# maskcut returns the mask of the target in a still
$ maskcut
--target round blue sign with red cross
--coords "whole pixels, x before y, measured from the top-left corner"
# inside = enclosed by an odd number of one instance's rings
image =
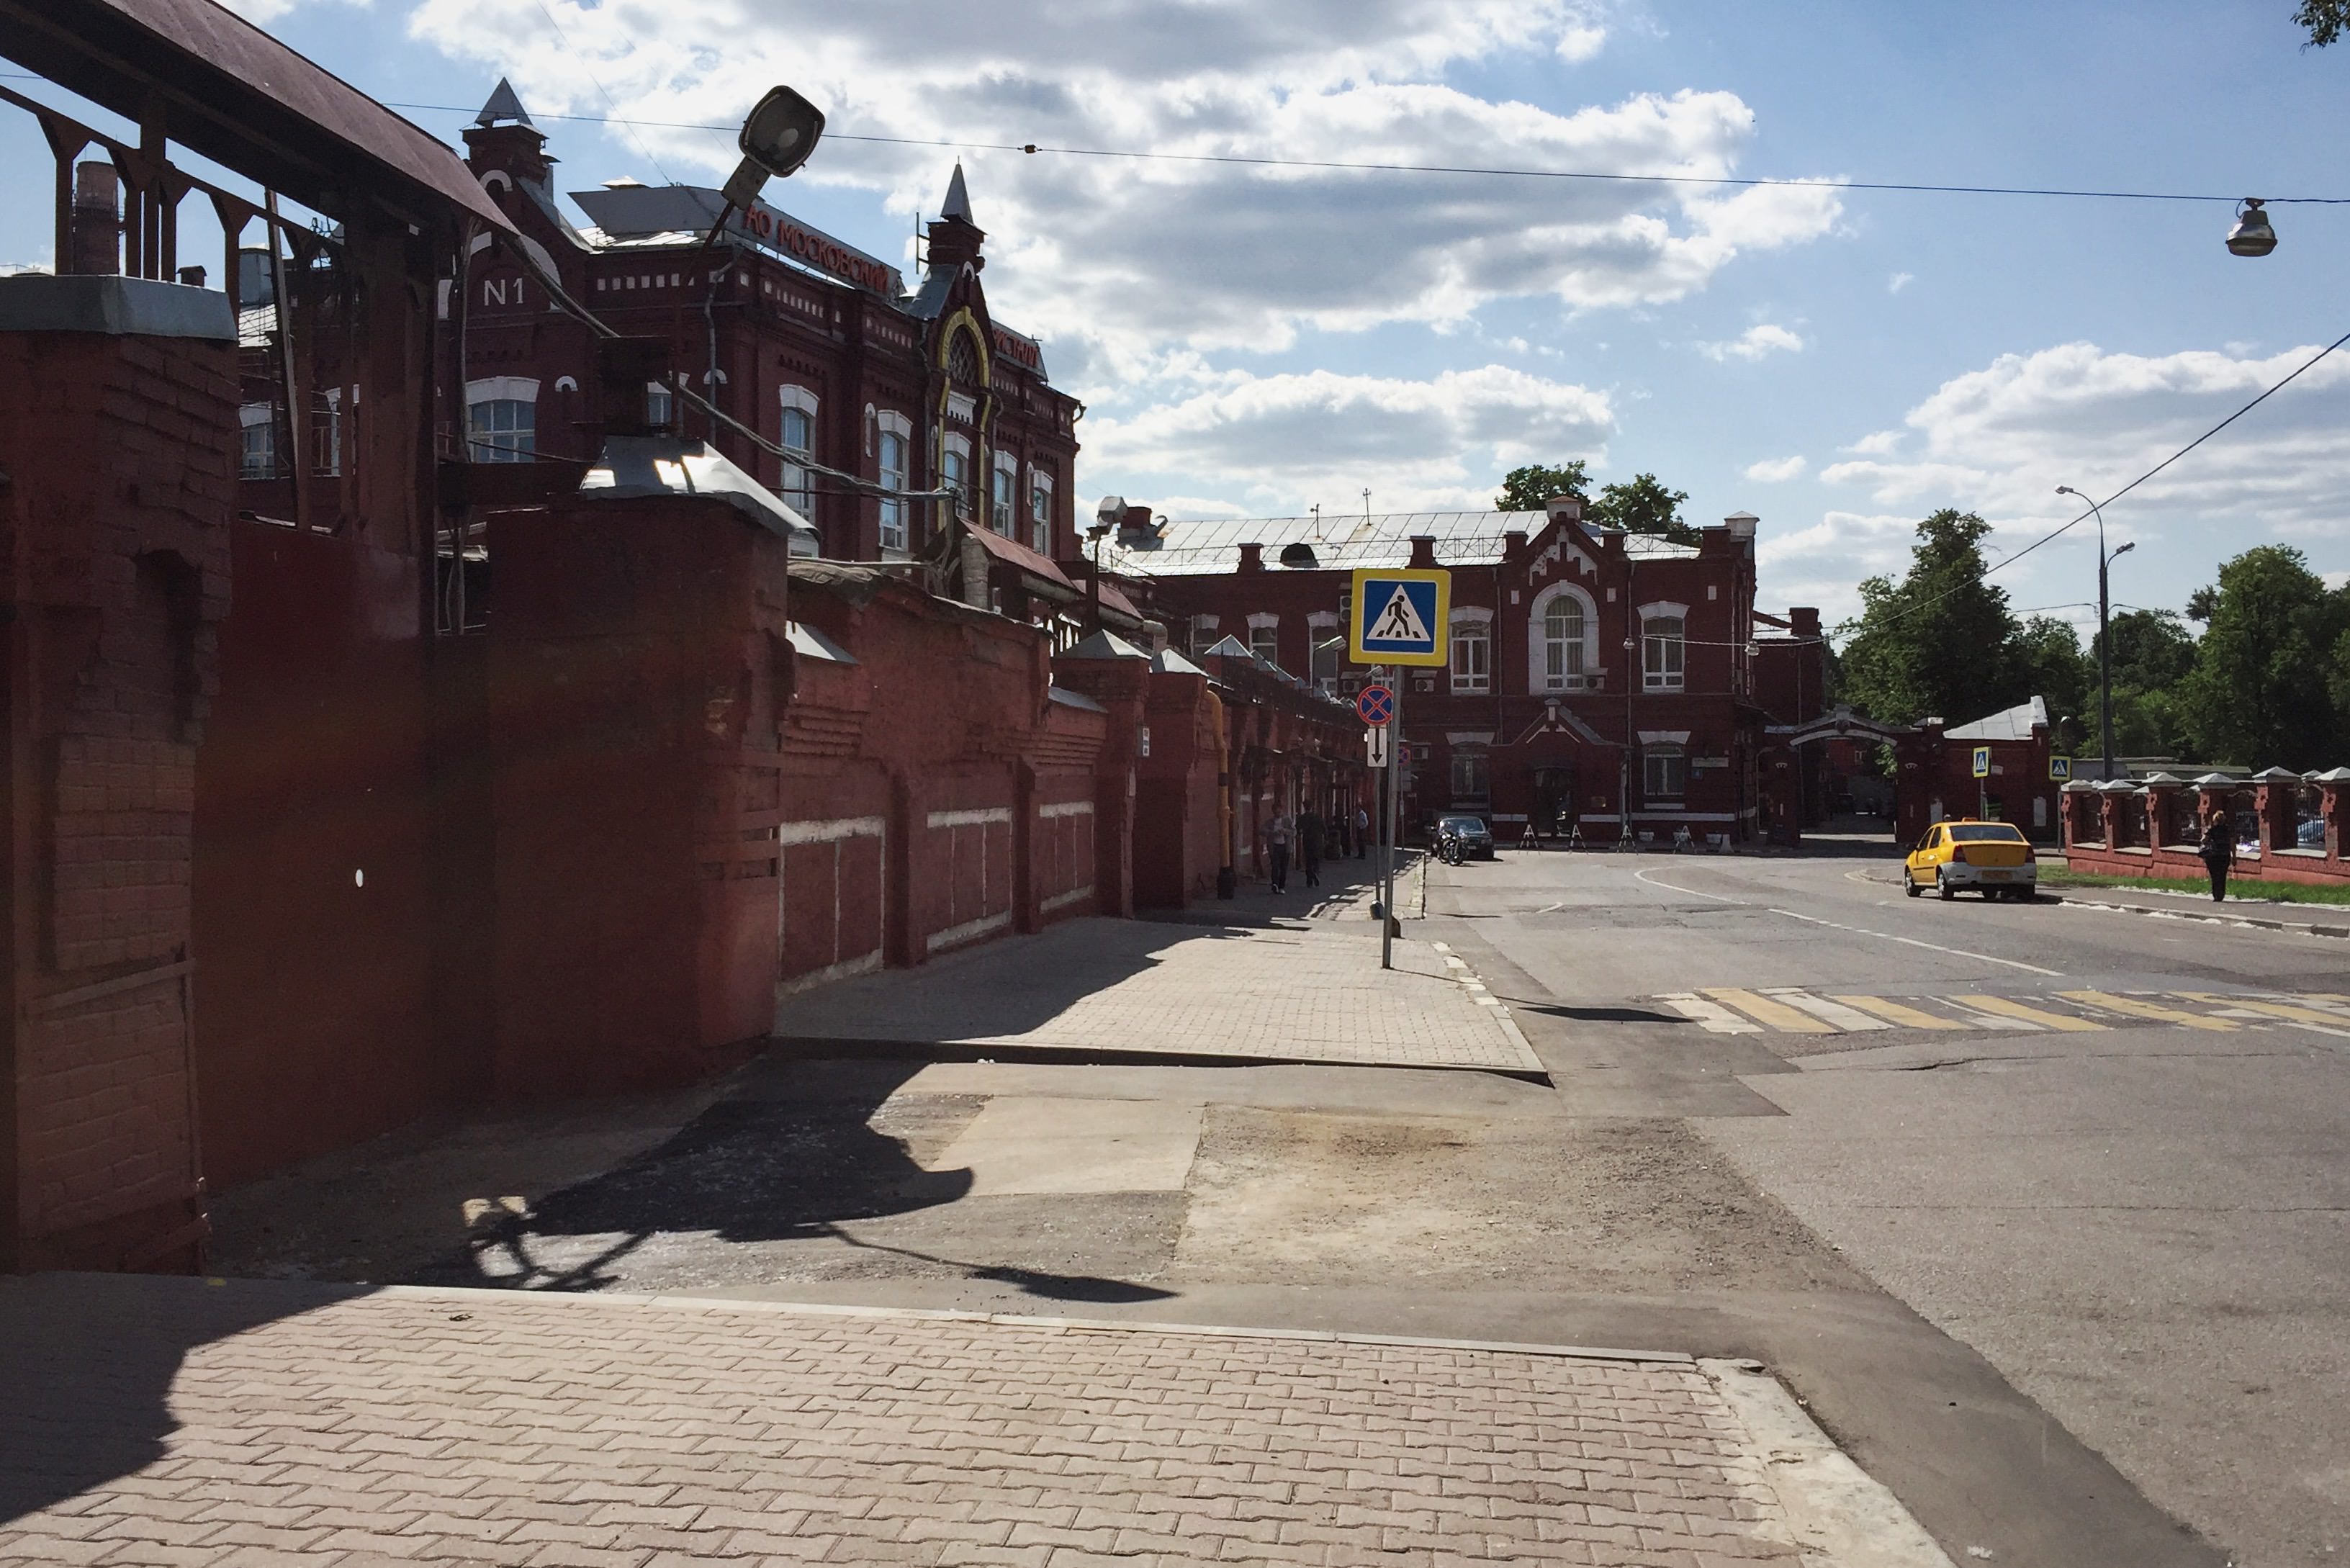
[[[1373,684],[1364,687],[1358,693],[1356,703],[1358,715],[1365,724],[1375,727],[1387,725],[1391,722],[1394,711],[1394,693],[1386,685]]]

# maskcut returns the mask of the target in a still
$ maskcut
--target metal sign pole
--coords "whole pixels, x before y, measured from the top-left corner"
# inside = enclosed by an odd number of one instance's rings
[[[1398,824],[1403,745],[1401,718],[1405,687],[1409,682],[1408,670],[1394,681],[1393,712],[1390,720],[1388,758],[1388,789],[1383,815],[1385,898],[1382,901],[1381,969],[1392,969],[1392,937],[1397,918],[1395,904],[1395,870],[1398,850]]]

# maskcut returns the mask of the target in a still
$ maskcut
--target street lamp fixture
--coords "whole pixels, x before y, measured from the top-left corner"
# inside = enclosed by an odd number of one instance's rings
[[[2227,247],[2232,254],[2248,257],[2266,256],[2276,248],[2277,237],[2265,210],[2262,199],[2246,198],[2239,204],[2234,225],[2226,241]]]
[[[744,158],[724,185],[722,192],[733,207],[748,211],[769,179],[787,177],[806,162],[825,128],[825,116],[814,104],[786,85],[771,88],[747,117],[737,140]]]
[[[2068,485],[2058,485],[2056,493],[2072,495],[2088,504],[2096,518],[2098,532],[2098,587],[2099,632],[2098,637],[2100,740],[2103,752],[2101,781],[2110,781],[2116,774],[2111,694],[2108,570],[2111,561],[2135,548],[2135,542],[2126,542],[2109,554],[2106,548],[2101,506],[2094,499]]]

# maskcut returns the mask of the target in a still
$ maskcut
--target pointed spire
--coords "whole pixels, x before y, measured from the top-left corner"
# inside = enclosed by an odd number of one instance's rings
[[[474,122],[475,126],[487,127],[506,121],[511,121],[536,130],[536,126],[524,108],[509,80],[502,77]]]
[[[959,220],[976,226],[972,212],[962,165],[958,160],[954,167],[941,211],[941,218],[951,220]]]

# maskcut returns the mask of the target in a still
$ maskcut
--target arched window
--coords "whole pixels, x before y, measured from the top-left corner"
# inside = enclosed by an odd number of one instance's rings
[[[1530,689],[1535,692],[1577,691],[1588,688],[1598,672],[1596,655],[1596,618],[1595,606],[1581,590],[1562,582],[1538,595],[1532,607],[1529,630]]]
[[[957,493],[952,504],[953,514],[960,520],[973,515],[970,478],[971,443],[969,438],[949,431],[942,438],[941,479],[943,485]]]
[[[905,415],[890,410],[881,410],[875,419],[878,429],[876,448],[877,479],[885,491],[901,492],[908,487],[911,422]],[[879,545],[885,555],[904,553],[910,548],[909,505],[903,499],[885,498],[879,505]]]
[[[475,379],[467,385],[469,458],[473,462],[513,462],[536,461],[536,406],[540,384],[535,379],[501,376]]]
[[[1451,689],[1456,693],[1478,693],[1490,691],[1492,665],[1491,611],[1466,607],[1452,611],[1451,629]]]
[[[780,388],[781,408],[778,445],[793,456],[813,462],[817,400],[808,389],[795,385]],[[788,456],[782,462],[780,492],[782,498],[806,519],[815,520],[815,491],[810,469]]]

